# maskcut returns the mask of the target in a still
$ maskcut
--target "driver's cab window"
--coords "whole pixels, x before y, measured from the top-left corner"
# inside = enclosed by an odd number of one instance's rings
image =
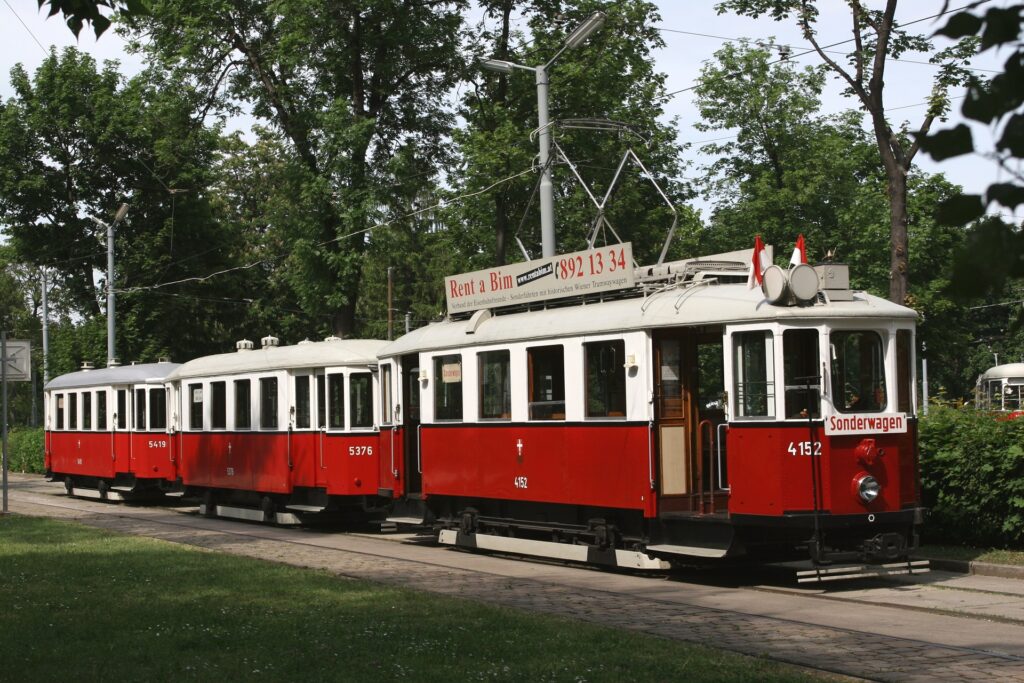
[[[775,367],[774,334],[767,329],[735,333],[732,338],[733,344],[734,380],[735,414],[736,418],[774,417],[775,413]]]
[[[880,334],[870,331],[838,331],[830,334],[831,376],[833,391],[833,400],[838,411],[847,413],[884,411],[887,406],[884,353],[884,346]]]
[[[820,418],[821,391],[819,340],[818,330],[813,329],[791,329],[783,332],[783,354],[785,385],[785,418]]]

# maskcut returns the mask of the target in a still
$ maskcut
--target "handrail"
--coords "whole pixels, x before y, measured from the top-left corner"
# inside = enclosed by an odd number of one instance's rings
[[[649,429],[647,442],[648,446],[648,460],[649,478],[650,490],[655,491],[654,469],[653,458],[653,447],[652,443],[654,432],[654,420],[650,420],[648,425]]]
[[[417,424],[417,467],[418,473],[422,474],[421,454],[422,448],[422,439],[421,435],[422,429],[422,424]]]
[[[723,427],[725,430],[729,426],[727,422],[722,422],[717,427],[717,433],[716,437],[717,441],[716,446],[718,462],[718,481],[720,490],[731,491],[731,487],[725,485],[722,477],[723,473],[722,446],[724,440],[722,436]]]
[[[398,472],[395,467],[394,448],[394,436],[397,429],[397,425],[392,425],[390,432],[390,449],[391,471],[392,475],[396,480],[398,477]]]

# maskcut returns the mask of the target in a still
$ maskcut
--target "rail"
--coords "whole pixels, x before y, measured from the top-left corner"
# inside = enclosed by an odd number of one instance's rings
[[[728,422],[722,422],[717,426],[716,433],[716,444],[718,471],[718,486],[720,490],[727,491],[731,491],[731,487],[725,485],[723,477],[724,468],[723,466],[722,445],[724,441],[723,434],[724,429],[728,428]]]

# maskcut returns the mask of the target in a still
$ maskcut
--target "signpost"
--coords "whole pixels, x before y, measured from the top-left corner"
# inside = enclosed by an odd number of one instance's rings
[[[600,248],[528,261],[447,277],[445,283],[448,313],[454,313],[582,295],[634,287],[634,273],[631,243],[621,243]]]
[[[2,384],[2,424],[0,428],[2,432],[2,514],[8,514],[8,414],[7,385],[8,381],[28,381],[31,377],[31,346],[29,341],[21,340],[7,340],[7,332],[0,332],[0,384]]]

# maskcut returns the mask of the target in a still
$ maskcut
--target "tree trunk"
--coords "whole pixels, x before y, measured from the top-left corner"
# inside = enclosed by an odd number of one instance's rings
[[[888,172],[888,189],[890,204],[890,278],[889,301],[908,306],[909,281],[907,187],[906,176],[902,168],[897,168],[894,173]]]

